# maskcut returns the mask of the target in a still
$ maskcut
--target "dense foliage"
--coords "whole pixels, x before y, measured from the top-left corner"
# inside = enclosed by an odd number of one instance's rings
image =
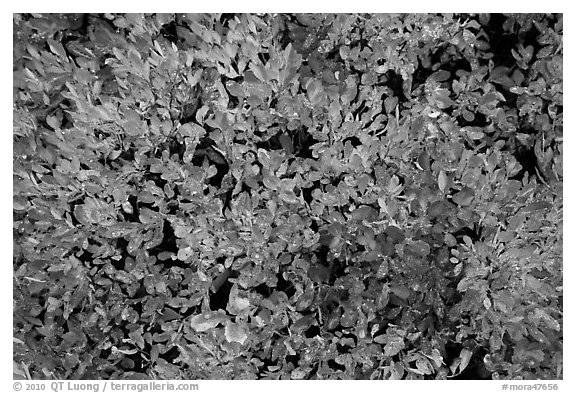
[[[17,373],[29,372],[31,378],[302,379],[443,379],[448,378],[559,379],[562,375],[562,15],[511,14],[305,15],[34,14],[14,16],[14,357]]]

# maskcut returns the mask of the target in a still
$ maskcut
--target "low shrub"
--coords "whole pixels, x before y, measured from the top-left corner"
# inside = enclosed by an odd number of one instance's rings
[[[562,379],[562,15],[502,14],[296,14],[152,14],[15,14],[14,27],[14,361],[26,365],[32,378],[91,379]]]

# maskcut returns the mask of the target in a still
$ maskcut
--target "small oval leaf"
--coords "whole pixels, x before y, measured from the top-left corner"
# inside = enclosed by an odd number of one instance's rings
[[[228,319],[227,316],[222,313],[214,311],[194,316],[190,322],[192,328],[198,332],[203,332],[214,328],[224,321]]]
[[[440,190],[444,193],[446,189],[448,178],[447,180],[447,176],[444,170],[441,170],[438,176],[438,185]]]

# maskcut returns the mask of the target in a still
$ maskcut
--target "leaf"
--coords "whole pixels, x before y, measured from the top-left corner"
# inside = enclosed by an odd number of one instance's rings
[[[405,233],[401,229],[396,226],[392,225],[391,225],[386,228],[385,232],[388,237],[395,243],[399,243],[403,242],[406,237]]]
[[[557,331],[561,331],[561,327],[559,323],[544,310],[539,308],[538,308],[534,310],[535,317],[543,321],[547,328]]]
[[[241,98],[244,97],[244,92],[241,85],[236,82],[232,81],[227,81],[226,83],[226,87],[230,94],[234,95],[233,96]]]
[[[512,80],[508,75],[510,73],[510,69],[505,66],[498,66],[491,70],[488,82],[492,82],[503,85],[506,87],[510,87],[514,86],[514,82]]]
[[[428,375],[433,373],[433,368],[429,360],[424,357],[421,357],[416,360],[416,366],[419,372],[420,372],[425,375]]]
[[[288,155],[294,154],[293,153],[293,144],[291,139],[288,134],[283,134],[279,136],[279,141],[281,145]]]
[[[324,324],[326,330],[332,330],[336,328],[340,322],[341,316],[341,312],[340,308],[336,308],[327,318]]]
[[[250,306],[250,302],[248,299],[239,297],[237,297],[233,299],[230,299],[230,304],[235,308],[239,310],[242,310]]]
[[[353,211],[351,214],[351,219],[354,220],[360,221],[364,220],[373,221],[377,220],[378,214],[377,210],[369,206],[361,206]]]
[[[485,137],[485,133],[478,127],[469,127],[465,129],[467,134],[472,140],[479,140]]]
[[[451,77],[451,73],[449,71],[445,70],[439,70],[430,76],[430,79],[440,82],[443,82],[447,80]]]
[[[375,337],[374,337],[373,341],[376,343],[381,344],[385,344],[388,342],[389,338],[387,335],[383,334]]]
[[[237,315],[241,313],[251,305],[250,300],[242,295],[237,285],[233,285],[232,289],[230,291],[228,304],[226,310],[233,315]],[[232,272],[228,269],[225,269],[229,272]]]
[[[406,245],[405,250],[408,253],[418,257],[422,257],[426,256],[430,254],[430,248],[429,244],[423,241],[419,240],[412,243]]]
[[[311,326],[314,321],[314,317],[311,315],[307,315],[301,317],[297,320],[290,326],[290,330],[295,333],[297,334],[301,334],[305,331]]]
[[[405,346],[403,339],[399,337],[392,337],[385,346],[384,348],[384,352],[386,356],[394,356],[398,354]]]
[[[252,62],[249,67],[250,69],[259,80],[265,83],[266,83],[268,78],[266,70],[263,65],[259,62],[256,64]]]
[[[384,105],[387,113],[392,113],[396,107],[398,103],[398,98],[394,96],[395,97],[387,97],[384,102]],[[423,120],[423,118],[421,117],[419,118]],[[422,123],[420,126],[424,123],[422,122],[420,123]]]
[[[433,348],[430,354],[424,354],[427,358],[431,359],[436,367],[439,368],[442,366],[443,362],[443,358],[439,350],[435,348]]]
[[[228,322],[225,327],[225,336],[226,340],[230,343],[237,342],[243,345],[248,337],[245,331],[242,326],[238,324],[233,322]]]
[[[322,83],[319,81],[314,79],[308,84],[307,89],[307,94],[310,100],[313,105],[321,105],[326,98],[326,94],[323,87]]]
[[[461,373],[468,365],[471,359],[473,353],[471,349],[464,348],[461,352],[459,358],[460,360],[459,369]]]
[[[46,122],[51,128],[55,130],[59,130],[61,126],[61,121],[58,117],[54,116],[47,116],[46,118]]]
[[[425,119],[423,116],[419,116],[413,120],[411,124],[410,131],[413,136],[417,136],[422,129],[424,128],[425,123]],[[424,166],[420,166],[424,169],[425,169]]]
[[[198,332],[202,332],[207,331],[214,328],[224,321],[228,320],[227,316],[221,312],[212,311],[195,316],[191,318],[190,323],[191,327]]]
[[[297,203],[299,202],[299,198],[295,195],[294,191],[290,190],[281,190],[279,194],[280,197],[284,202],[289,203]]]
[[[434,99],[439,108],[444,109],[449,107],[455,104],[455,102],[449,98],[449,96],[450,92],[446,89],[439,89],[434,95]]]
[[[411,292],[409,288],[395,284],[392,284],[390,288],[391,292],[395,295],[404,300],[407,300],[410,296]]]
[[[386,73],[389,69],[389,66],[387,65],[381,65],[377,67],[376,67],[375,71],[380,74]]]
[[[29,379],[28,371],[25,367],[24,363],[20,364],[16,363],[18,362],[13,361],[13,373],[14,379],[23,380]]]
[[[554,206],[552,204],[546,201],[540,201],[536,202],[532,202],[520,210],[523,212],[528,213],[534,213],[534,212],[546,209],[550,209]]]
[[[320,265],[311,265],[307,272],[309,278],[313,281],[318,283],[327,282],[329,281],[330,277],[331,270],[327,267]]]
[[[444,170],[442,170],[439,172],[438,179],[438,185],[440,190],[444,193],[446,189],[448,180],[447,176]]]
[[[472,202],[474,198],[475,193],[472,189],[468,187],[464,187],[462,190],[452,196],[452,201],[458,205],[463,206],[469,206]]]
[[[499,95],[497,93],[493,92],[489,92],[481,96],[478,101],[478,105],[480,106],[484,106],[484,105],[497,102],[501,100]]]
[[[179,249],[177,255],[177,259],[182,261],[186,261],[191,256],[194,254],[193,250],[189,247],[184,247],[186,248]]]
[[[47,42],[52,52],[57,55],[63,60],[67,62],[69,61],[65,50],[62,44],[50,38],[48,38]]]

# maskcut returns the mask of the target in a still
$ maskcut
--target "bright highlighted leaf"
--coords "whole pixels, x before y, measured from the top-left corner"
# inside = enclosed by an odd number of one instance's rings
[[[225,327],[225,336],[227,341],[231,343],[233,342],[237,342],[241,344],[245,344],[244,343],[248,337],[245,331],[242,326],[236,323],[230,322]]]
[[[198,332],[202,332],[207,331],[214,328],[224,321],[228,319],[228,317],[222,313],[213,311],[215,312],[209,312],[199,315],[193,316],[190,322],[193,329]]]
[[[448,179],[446,174],[444,170],[441,170],[438,176],[438,185],[440,190],[444,193],[446,190]]]
[[[461,373],[468,365],[471,359],[473,352],[469,349],[464,349],[463,348],[460,354],[460,362],[459,369]]]

